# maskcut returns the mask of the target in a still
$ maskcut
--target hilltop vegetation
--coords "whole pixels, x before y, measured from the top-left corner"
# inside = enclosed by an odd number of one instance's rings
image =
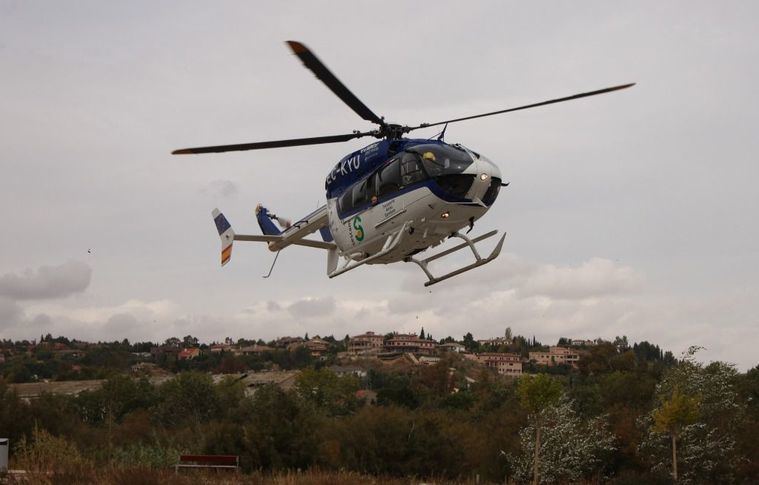
[[[4,342],[5,362],[0,368],[0,430],[13,444],[12,466],[53,471],[61,480],[93,470],[152,470],[157,481],[172,478],[162,472],[175,463],[180,453],[239,454],[243,472],[261,474],[314,469],[367,476],[390,477],[435,477],[439,479],[531,482],[536,473],[541,483],[596,482],[629,483],[672,483],[674,447],[679,483],[756,483],[759,479],[759,366],[743,374],[722,361],[703,365],[696,360],[697,348],[676,359],[651,343],[608,342],[586,347],[577,366],[526,366],[527,375],[509,379],[451,352],[432,366],[357,362],[365,372],[339,374],[327,367],[336,360],[342,341],[331,339],[333,346],[320,360],[303,350],[272,349],[259,355],[229,355],[207,352],[185,361],[149,353],[162,369],[177,373],[174,378],[158,380],[130,374],[131,366],[157,345],[122,342],[93,346],[57,339],[68,349],[81,348],[81,354],[55,354],[53,337],[29,352],[22,342]],[[46,394],[26,402],[11,390],[11,383],[35,378],[62,379],[74,375],[107,378],[101,388],[71,396]],[[270,368],[301,369],[290,388],[271,385],[248,389],[237,374],[215,380],[209,372],[238,372]],[[534,339],[511,338],[514,349],[483,349],[522,352],[541,346]],[[469,337],[463,345],[481,345]]]

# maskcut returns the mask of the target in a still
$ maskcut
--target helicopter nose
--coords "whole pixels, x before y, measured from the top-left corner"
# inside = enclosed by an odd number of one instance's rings
[[[491,206],[497,196],[497,192],[500,187],[501,181],[501,176],[500,171],[496,165],[484,157],[480,157],[469,168],[467,172],[474,175],[474,180],[470,189],[467,195],[468,199],[481,201],[486,205]]]

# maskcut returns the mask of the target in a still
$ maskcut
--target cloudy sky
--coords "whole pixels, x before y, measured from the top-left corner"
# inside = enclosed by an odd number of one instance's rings
[[[205,340],[290,335],[427,330],[437,338],[471,331],[480,338],[502,335],[506,327],[549,343],[561,336],[646,339],[678,353],[694,343],[707,347],[702,358],[728,360],[745,369],[759,363],[759,258],[757,225],[759,202],[759,80],[756,2],[381,2],[266,2],[36,2],[0,0],[0,208],[0,338],[32,338],[47,332],[85,339],[156,339],[193,334]],[[475,231],[498,229],[509,233],[499,261],[427,289],[419,268],[402,265],[364,267],[329,281],[324,252],[302,247],[283,251],[272,278],[262,280],[274,256],[259,245],[237,243],[231,265],[219,268],[219,243],[209,212],[221,207],[238,232],[258,232],[252,210],[259,201],[294,219],[324,203],[323,180],[334,162],[366,141],[243,153],[172,157],[169,151],[180,147],[343,133],[370,128],[307,71],[282,43],[290,38],[305,42],[367,105],[390,120],[410,124],[472,114],[629,82],[639,85],[623,92],[449,126],[446,140],[466,144],[496,161],[510,184]],[[467,263],[466,253],[448,264]]]

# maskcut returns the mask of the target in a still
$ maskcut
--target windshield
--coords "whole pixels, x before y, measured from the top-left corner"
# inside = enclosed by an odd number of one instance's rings
[[[464,172],[473,162],[471,156],[465,151],[446,145],[418,145],[406,151],[419,155],[428,174],[432,177],[449,174],[458,174]]]

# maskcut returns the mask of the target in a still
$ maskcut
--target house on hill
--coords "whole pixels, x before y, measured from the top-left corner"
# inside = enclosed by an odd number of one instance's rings
[[[460,343],[454,342],[447,343],[438,345],[438,350],[445,352],[463,353],[466,351],[466,347]]]
[[[574,367],[577,367],[580,357],[578,352],[566,347],[550,346],[548,352],[541,351],[535,352],[529,352],[529,359],[540,365],[552,366],[559,365],[570,365]]]
[[[157,360],[164,356],[176,358],[181,350],[180,348],[172,345],[160,345],[162,346],[152,347],[150,353],[153,358]]]
[[[368,331],[363,334],[351,337],[348,343],[347,348],[348,353],[352,355],[359,355],[375,353],[381,351],[384,341],[384,336],[376,334],[372,331]]]
[[[303,344],[309,351],[312,357],[321,358],[326,354],[329,349],[330,343],[318,337],[316,337],[307,341]]]
[[[178,360],[191,360],[198,357],[200,354],[200,348],[186,348],[181,350],[178,354]]]
[[[225,344],[214,343],[212,344],[211,344],[209,348],[211,353],[215,354],[232,351],[231,350],[231,345],[224,343]]]
[[[519,376],[523,374],[522,359],[518,354],[510,353],[481,353],[476,356],[478,361],[487,367],[495,370],[498,374],[510,376]]]
[[[233,353],[237,355],[239,354],[246,355],[260,355],[266,352],[270,352],[275,349],[265,345],[254,344],[249,346],[244,346],[233,350]]]
[[[282,337],[278,339],[274,342],[274,346],[279,347],[285,348],[289,348],[294,345],[300,344],[304,342],[304,339],[301,337],[292,337],[286,336],[288,337]]]
[[[394,334],[385,344],[385,349],[390,352],[403,352],[428,355],[433,354],[438,344],[432,340],[421,339],[415,334]]]
[[[480,345],[485,346],[497,347],[503,345],[508,345],[512,343],[512,339],[504,337],[498,337],[494,338],[478,340],[477,341]]]

